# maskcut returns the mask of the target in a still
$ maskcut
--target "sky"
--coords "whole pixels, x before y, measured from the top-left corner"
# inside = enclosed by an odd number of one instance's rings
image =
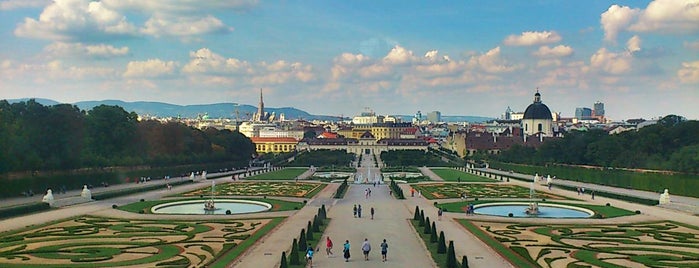
[[[517,1],[363,1],[290,0],[286,1],[243,0],[216,1],[173,0],[0,0],[0,99],[45,98],[67,103],[91,100],[155,101],[182,105],[230,102],[257,106],[261,89],[266,107],[296,107],[312,114],[353,116],[368,110],[384,115],[439,111],[444,115],[468,115],[498,117],[509,107],[516,112],[524,112],[538,89],[542,102],[563,117],[572,117],[577,107],[592,107],[597,100],[604,103],[607,117],[613,120],[636,118],[650,119],[672,114],[699,120],[699,0],[611,1],[565,1],[543,0]]]

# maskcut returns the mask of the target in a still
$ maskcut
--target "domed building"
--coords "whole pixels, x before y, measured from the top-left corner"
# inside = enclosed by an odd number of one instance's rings
[[[527,107],[524,113],[523,118],[521,121],[523,132],[525,136],[540,136],[549,137],[553,136],[553,119],[551,111],[545,104],[541,102],[541,94],[537,91],[534,96],[534,102]]]

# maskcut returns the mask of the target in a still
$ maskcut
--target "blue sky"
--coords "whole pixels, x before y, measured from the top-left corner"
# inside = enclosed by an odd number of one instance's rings
[[[128,101],[154,101],[178,104],[198,104],[228,102],[257,105],[260,88],[264,91],[266,107],[295,107],[316,114],[352,116],[369,108],[380,114],[411,114],[436,110],[445,115],[475,115],[497,117],[509,106],[516,111],[524,111],[538,87],[544,103],[564,117],[573,116],[576,107],[591,107],[595,101],[604,101],[607,115],[610,119],[652,118],[673,113],[699,120],[699,0],[611,1],[402,1],[270,1],[244,0],[222,1],[166,0],[0,0],[0,99],[35,97],[70,103],[86,100],[118,99]]]

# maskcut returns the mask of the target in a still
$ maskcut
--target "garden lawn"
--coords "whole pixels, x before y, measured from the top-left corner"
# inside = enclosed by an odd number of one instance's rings
[[[304,198],[309,198],[315,195],[327,185],[322,183],[275,181],[239,181],[237,182],[226,183],[214,186],[214,191],[213,195],[217,197],[228,196],[282,196]],[[176,196],[208,196],[212,195],[211,191],[211,187],[205,187],[199,189],[181,194]]]
[[[280,170],[268,172],[249,177],[245,178],[245,180],[295,180],[299,176],[308,170],[308,168],[297,168],[285,168]]]
[[[489,184],[479,183],[475,184],[463,183],[432,183],[428,184],[414,184],[410,186],[420,191],[425,198],[430,199],[460,198],[461,194],[465,194],[467,198],[471,199],[476,198],[519,198],[526,199],[530,198],[530,189],[516,185],[506,184]],[[568,198],[546,192],[536,191],[535,194],[536,198],[554,199],[563,200]]]
[[[179,201],[194,200],[209,200],[206,198],[185,198],[183,199],[155,200],[148,200],[141,202],[136,202],[125,205],[117,208],[128,212],[138,213],[142,212],[146,214],[151,214],[151,207],[161,204]],[[246,198],[240,200],[248,200],[269,203],[273,207],[269,210],[263,212],[272,212],[281,211],[296,210],[301,208],[305,205],[300,202],[294,202],[274,199],[254,198]]]
[[[457,181],[464,182],[492,182],[496,181],[496,180],[474,175],[469,173],[464,172],[449,168],[430,168],[431,172],[432,171],[446,181],[459,182]]]

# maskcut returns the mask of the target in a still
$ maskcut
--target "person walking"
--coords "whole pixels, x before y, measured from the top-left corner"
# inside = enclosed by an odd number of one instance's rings
[[[361,205],[358,205],[357,212],[358,218],[361,218],[362,209]]]
[[[335,255],[332,253],[333,243],[329,236],[327,237],[326,238],[326,255],[331,256]]]
[[[387,253],[388,245],[385,238],[383,241],[380,246],[381,247],[382,261],[382,262],[386,262],[387,260]]]
[[[374,213],[375,213],[374,207],[371,207],[370,210],[371,218],[373,221],[374,217]]]
[[[357,206],[358,205],[354,204],[353,211],[353,215],[356,219],[358,210],[357,207]]]
[[[344,258],[347,263],[350,257],[350,243],[347,239],[343,246],[343,256]]]
[[[440,222],[443,214],[443,209],[441,208],[439,208],[438,213],[438,219]]]
[[[310,266],[308,267],[313,267],[312,262],[314,251],[313,252],[313,248],[309,243],[308,246],[306,254],[307,264]]]
[[[371,246],[367,238],[366,237],[362,245],[362,249],[365,259],[365,261],[368,261],[369,259],[369,255],[371,248]]]

